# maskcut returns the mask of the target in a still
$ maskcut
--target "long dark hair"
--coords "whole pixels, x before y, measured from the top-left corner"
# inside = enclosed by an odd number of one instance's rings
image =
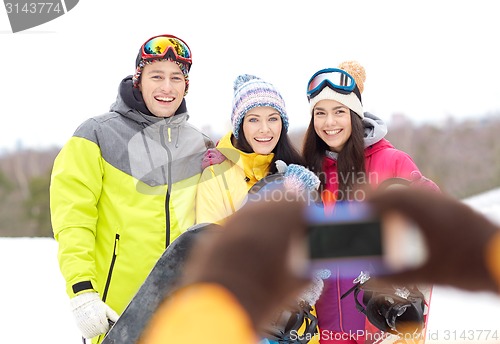
[[[273,174],[277,172],[276,164],[274,163],[278,160],[282,160],[287,164],[294,164],[303,165],[305,164],[304,160],[298,151],[295,149],[290,140],[284,126],[282,126],[281,131],[280,137],[277,143],[275,148],[273,150],[274,156],[271,162],[269,173]],[[253,153],[253,149],[247,141],[243,132],[243,125],[241,125],[238,132],[238,137],[235,141],[235,147],[246,153]]]
[[[351,135],[338,155],[337,162],[337,178],[339,185],[338,194],[337,196],[339,200],[352,199],[356,190],[362,187],[366,180],[365,175],[366,171],[365,167],[364,150],[364,129],[362,120],[356,113],[350,110],[352,132]],[[330,150],[328,146],[316,133],[314,127],[314,114],[313,114],[305,135],[302,153],[306,164],[305,166],[316,173],[321,182],[320,187],[320,191],[324,190],[328,176],[326,176],[323,170],[323,162],[326,155],[326,150]]]

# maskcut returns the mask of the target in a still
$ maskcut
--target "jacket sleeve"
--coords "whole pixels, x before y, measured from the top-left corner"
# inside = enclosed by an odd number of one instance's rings
[[[399,177],[407,179],[411,181],[412,185],[419,187],[427,188],[435,191],[439,191],[439,187],[431,180],[422,175],[419,169],[411,157],[406,153],[400,150],[394,149],[392,153],[392,158],[389,160],[394,162],[394,168],[392,177]]]
[[[78,293],[81,286],[88,287],[90,281],[95,289],[96,285],[94,257],[96,226],[98,215],[97,204],[101,193],[103,170],[102,158],[98,145],[86,139],[73,136],[66,144],[55,159],[51,177],[50,192],[50,204],[51,218],[54,236],[58,244],[58,260],[62,274],[65,279],[67,294],[71,297]],[[76,284],[79,287],[73,288]]]
[[[225,179],[224,172],[220,173],[216,173],[216,169],[222,167],[219,165],[214,165],[206,168],[203,172],[198,185],[196,200],[196,223],[216,223],[220,224],[224,218],[230,215],[234,212],[232,200],[229,191],[225,185],[224,181]]]
[[[395,148],[392,152],[392,157],[390,157],[390,161],[392,161],[394,170],[393,171],[394,177],[399,177],[407,179],[411,179],[411,173],[414,171],[419,171],[418,167],[410,156],[406,153]]]

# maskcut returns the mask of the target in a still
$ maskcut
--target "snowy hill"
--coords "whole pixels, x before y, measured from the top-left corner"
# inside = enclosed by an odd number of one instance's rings
[[[64,287],[64,282],[60,274],[56,258],[57,246],[55,240],[48,238],[0,238],[0,328],[2,332],[0,343],[22,343],[78,344],[82,342],[80,334],[73,321]],[[500,322],[497,317],[500,312],[500,297],[489,293],[469,293],[446,287],[435,287],[432,298],[427,343],[431,344],[444,343],[500,343]],[[465,200],[466,203],[474,207],[500,223],[500,188]]]

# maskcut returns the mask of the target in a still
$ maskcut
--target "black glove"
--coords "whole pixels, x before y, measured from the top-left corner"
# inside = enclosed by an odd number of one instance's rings
[[[184,284],[204,282],[218,283],[233,293],[247,311],[254,324],[257,331],[261,330],[271,319],[277,309],[296,299],[307,286],[310,280],[305,278],[302,270],[306,265],[306,252],[303,245],[306,235],[306,227],[303,214],[303,204],[297,202],[279,201],[281,202],[263,201],[244,205],[238,212],[229,217],[221,230],[212,232],[205,237],[200,237],[193,248],[193,253],[186,264]]]
[[[493,236],[499,231],[499,227],[492,223],[484,216],[465,204],[449,196],[423,189],[414,189],[399,188],[377,193],[371,197],[371,201],[377,210],[382,214],[394,211],[401,213],[416,224],[424,235],[429,255],[427,260],[422,266],[410,271],[405,271],[393,275],[388,278],[393,283],[411,283],[415,282],[445,284],[469,290],[482,290],[497,291],[498,287],[489,272],[486,263],[486,255],[487,245]]]

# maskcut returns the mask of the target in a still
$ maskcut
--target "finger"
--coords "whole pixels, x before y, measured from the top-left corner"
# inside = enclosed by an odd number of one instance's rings
[[[378,276],[370,279],[370,285],[377,288],[383,288],[388,287],[392,285],[410,284],[419,283],[433,283],[437,282],[431,279],[433,278],[428,278],[426,272],[427,268],[425,266],[420,268],[415,269],[407,270],[401,272]]]
[[[106,315],[108,319],[114,323],[115,322],[118,320],[119,316],[111,307],[107,306]]]
[[[427,189],[405,188],[396,188],[374,193],[370,199],[371,203],[378,212],[383,214],[394,210],[399,212],[414,222],[421,226],[424,231],[428,230],[427,225],[435,226],[442,222],[446,223],[447,219],[454,214],[457,209],[461,209],[466,206],[458,203],[458,201],[439,193],[433,192]]]

